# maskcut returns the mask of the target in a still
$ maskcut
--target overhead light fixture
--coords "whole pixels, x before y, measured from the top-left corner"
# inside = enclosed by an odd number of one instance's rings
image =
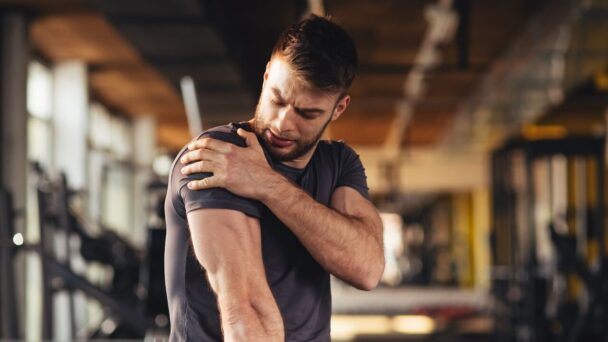
[[[361,316],[341,315],[334,315],[331,319],[331,334],[332,340],[348,340],[360,335],[381,335],[391,333],[391,320],[388,316],[374,315]]]
[[[155,156],[153,160],[152,167],[155,173],[159,176],[163,177],[167,177],[170,173],[173,160],[167,153],[162,153]]]
[[[23,235],[20,233],[16,233],[13,237],[13,241],[14,245],[19,246],[23,245],[24,241]]]
[[[608,69],[607,71],[599,72],[595,74],[594,79],[595,85],[598,90],[603,92],[608,91]]]
[[[558,125],[525,125],[522,129],[522,134],[524,138],[529,140],[552,139],[561,139],[567,136],[568,132],[566,128],[562,126]]]
[[[402,316],[397,316],[392,319],[392,327],[393,331],[404,334],[416,334],[420,335],[425,334],[429,334],[435,331],[436,327],[435,321],[431,318],[427,316],[421,315],[400,315]]]
[[[430,317],[422,315],[401,315],[392,317],[380,315],[333,315],[331,321],[331,334],[332,340],[350,340],[358,336],[364,335],[368,336],[375,335],[399,334],[416,335],[421,335],[433,333],[436,329],[435,321]]]

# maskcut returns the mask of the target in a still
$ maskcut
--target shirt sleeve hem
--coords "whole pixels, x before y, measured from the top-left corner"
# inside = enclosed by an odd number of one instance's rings
[[[368,189],[357,184],[343,183],[337,183],[335,189],[336,189],[340,187],[348,187],[352,188],[358,192],[365,198],[369,200],[370,200],[369,191]]]
[[[213,200],[203,200],[199,201],[191,201],[186,204],[186,213],[189,213],[195,210],[202,209],[229,209],[236,210],[242,212],[247,215],[256,218],[261,218],[261,209],[251,206],[245,205],[231,201]]]

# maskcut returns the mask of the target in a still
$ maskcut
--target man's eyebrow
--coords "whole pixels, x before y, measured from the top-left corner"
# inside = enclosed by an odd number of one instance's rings
[[[274,95],[279,99],[281,100],[283,99],[280,92],[277,88],[273,87],[271,87],[271,90]]]
[[[294,107],[298,112],[306,114],[323,114],[325,111],[323,109],[317,108],[306,108]],[[276,96],[279,101],[284,101],[279,90],[275,87],[271,87],[271,92]]]
[[[299,112],[300,112],[308,114],[320,114],[324,113],[324,110],[319,108],[305,108],[293,107]]]

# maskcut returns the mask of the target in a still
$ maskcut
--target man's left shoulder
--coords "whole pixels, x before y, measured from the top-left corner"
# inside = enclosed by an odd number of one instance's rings
[[[348,145],[344,140],[321,140],[318,147],[320,152],[324,155],[333,158],[340,160],[347,159],[350,157],[358,157],[358,155],[353,148]]]

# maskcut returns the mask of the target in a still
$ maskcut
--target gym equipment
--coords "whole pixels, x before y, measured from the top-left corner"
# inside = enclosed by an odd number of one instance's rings
[[[15,276],[13,261],[13,257],[16,251],[16,245],[13,243],[14,229],[13,225],[15,212],[13,207],[10,193],[3,188],[0,188],[0,285],[0,340],[18,339],[18,325],[17,316],[12,311],[16,306],[14,282]]]
[[[38,178],[38,198],[40,237],[40,253],[44,279],[43,312],[43,339],[53,338],[53,299],[56,293],[67,290],[71,301],[75,291],[79,291],[99,302],[107,311],[104,321],[111,322],[91,334],[90,338],[142,338],[148,334],[166,328],[168,321],[158,320],[151,314],[155,310],[145,310],[144,305],[146,297],[140,282],[140,274],[142,267],[142,258],[139,252],[127,242],[109,230],[103,230],[100,234],[94,235],[86,228],[86,221],[70,205],[70,201],[76,194],[68,190],[66,179],[63,175],[56,180],[50,179],[39,166],[35,165],[33,169]],[[75,252],[69,242],[76,237],[80,242],[80,248],[77,252],[87,261],[110,266],[113,271],[112,283],[107,290],[93,284],[84,277],[74,272],[71,265],[71,254]],[[70,301],[70,309],[72,336],[75,336],[74,304]],[[151,255],[159,251],[149,251]],[[162,264],[154,266],[162,268]]]
[[[492,281],[495,304],[495,340],[500,341],[555,341],[559,342],[590,341],[608,341],[607,326],[607,283],[604,213],[605,197],[604,188],[605,160],[603,138],[573,137],[562,140],[511,141],[492,155],[492,218],[492,246],[493,258]]]
[[[164,321],[168,322],[169,315],[166,291],[164,277],[164,257],[166,232],[165,228],[164,203],[167,187],[165,182],[156,181],[150,183],[147,188],[148,198],[149,197],[147,231],[147,253],[142,268],[141,285],[147,292],[145,303],[145,309],[148,314],[161,322]]]

